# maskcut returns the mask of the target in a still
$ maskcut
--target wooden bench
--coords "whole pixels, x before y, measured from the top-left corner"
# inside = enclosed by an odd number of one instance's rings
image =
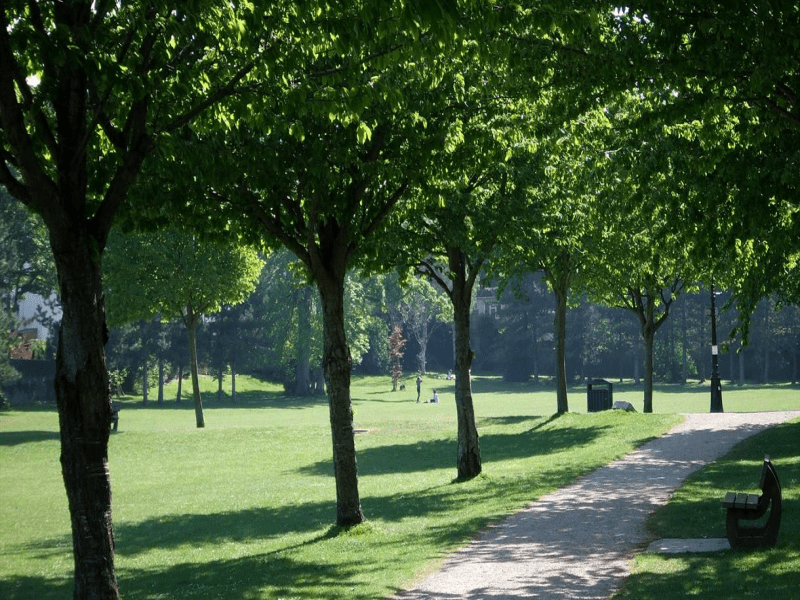
[[[119,418],[119,413],[121,408],[120,404],[116,402],[112,402],[112,411],[110,427],[111,427],[111,431],[115,432],[118,430]]]
[[[759,495],[745,493],[728,492],[723,500],[723,505],[727,510],[726,530],[728,539],[732,548],[763,548],[772,547],[776,544],[781,518],[781,489],[777,474],[769,456],[765,456],[759,486],[763,493]],[[740,520],[746,520],[751,521],[761,519],[766,513],[769,508],[769,517],[763,525],[751,526],[740,525]]]

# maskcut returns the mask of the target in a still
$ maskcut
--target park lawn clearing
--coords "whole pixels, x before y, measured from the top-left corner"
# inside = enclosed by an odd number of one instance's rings
[[[571,409],[579,411],[554,418],[555,396],[553,389],[503,388],[496,379],[475,377],[475,405],[483,459],[484,474],[470,481],[455,483],[456,419],[451,382],[425,377],[422,396],[439,389],[441,404],[416,404],[416,388],[391,393],[388,378],[356,378],[352,391],[355,428],[368,430],[356,436],[362,506],[368,522],[346,531],[334,526],[335,506],[327,403],[323,399],[286,397],[279,388],[238,377],[238,404],[205,392],[206,429],[195,428],[191,401],[176,406],[172,394],[164,406],[123,400],[119,433],[112,437],[109,451],[117,548],[116,567],[123,598],[379,598],[389,596],[422,578],[479,530],[669,430],[681,417],[670,414],[630,414],[619,411],[585,414],[586,402],[580,386],[570,395]],[[53,409],[12,411],[0,414],[0,550],[0,598],[63,598],[71,593],[72,553],[66,500],[58,464],[58,417]]]
[[[725,537],[725,510],[720,503],[726,492],[733,490],[757,494],[762,461],[765,455],[770,455],[781,483],[783,513],[777,545],[773,548],[754,550],[733,550],[710,554],[659,555],[650,553],[637,555],[632,571],[618,597],[642,599],[691,598],[709,599],[749,597],[766,598],[795,598],[800,587],[800,443],[800,419],[771,428],[741,442],[724,457],[691,475],[672,497],[667,505],[655,512],[648,521],[648,527],[655,538],[678,538]]]

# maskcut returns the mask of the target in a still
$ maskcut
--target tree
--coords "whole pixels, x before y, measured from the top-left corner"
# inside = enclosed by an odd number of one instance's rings
[[[417,359],[417,371],[422,374],[426,374],[427,348],[429,337],[441,323],[446,322],[447,298],[433,287],[427,279],[416,277],[410,277],[402,286],[397,278],[390,282],[389,312],[396,315],[397,319],[408,325],[419,347]]]
[[[104,263],[106,274],[106,292],[110,322],[123,323],[160,314],[167,319],[180,319],[188,331],[191,375],[197,428],[205,427],[199,386],[197,350],[197,327],[203,315],[218,312],[224,304],[235,305],[245,300],[255,288],[263,263],[252,248],[200,239],[196,234],[176,229],[147,234],[112,236]]]
[[[4,228],[0,236],[0,299],[2,303],[2,310],[15,317],[20,302],[27,293],[35,293],[47,298],[56,287],[55,265],[48,246],[47,233],[41,218],[29,211],[7,193],[4,187],[0,184],[0,220]]]
[[[11,383],[19,377],[19,373],[10,365],[10,349],[19,341],[12,338],[12,332],[15,328],[16,322],[7,312],[0,310],[0,409],[5,408],[6,401],[2,384]]]
[[[604,206],[604,220],[596,232],[594,250],[589,256],[587,287],[592,298],[606,305],[624,308],[632,312],[639,322],[641,335],[645,345],[645,365],[644,412],[652,412],[653,358],[655,334],[667,318],[673,302],[677,296],[696,281],[700,267],[687,260],[690,250],[689,245],[671,233],[671,215],[663,205],[655,209],[645,198],[655,193],[651,188],[641,189],[629,178],[624,178],[614,186],[604,186],[608,194]],[[614,177],[623,178],[624,169],[616,171]],[[662,175],[668,179],[671,173],[666,172]]]
[[[796,167],[798,157],[800,68],[792,45],[800,19],[800,8],[787,2],[778,6],[762,0],[722,6],[702,6],[678,0],[655,4],[635,5],[619,13],[619,35],[615,37],[615,55],[624,60],[624,69],[637,72],[640,92],[658,94],[659,102],[650,103],[645,118],[636,123],[642,138],[655,140],[641,160],[648,174],[656,174],[666,166],[680,175],[667,183],[671,188],[697,191],[689,196],[675,194],[670,201],[674,230],[693,242],[691,260],[708,265],[705,280],[728,286],[734,291],[745,335],[749,319],[759,300],[775,290],[785,302],[795,302],[800,298],[795,257],[799,248]]]
[[[166,161],[160,172],[213,173],[213,177],[196,177],[197,186],[221,211],[223,220],[244,218],[242,231],[258,231],[270,244],[285,246],[300,259],[319,291],[323,317],[323,361],[328,383],[337,503],[337,523],[342,526],[358,525],[364,518],[360,503],[350,397],[350,378],[353,362],[344,324],[345,279],[348,271],[358,266],[365,246],[429,168],[427,160],[442,143],[451,117],[445,109],[461,85],[456,59],[471,46],[466,25],[486,27],[496,18],[482,2],[459,7],[459,36],[455,36],[455,6],[422,2],[403,5],[376,2],[334,7],[324,13],[295,14],[297,30],[283,40],[280,57],[288,72],[282,82],[269,75],[227,105],[230,129],[225,131],[212,121],[186,140],[191,165]],[[207,222],[207,215],[197,215],[197,206],[187,205],[185,190],[164,178],[156,186],[168,190],[185,212]]]
[[[518,160],[519,166],[513,173],[519,187],[524,190],[527,205],[520,217],[512,221],[517,241],[503,259],[507,276],[519,277],[520,273],[542,271],[555,299],[554,317],[557,413],[568,412],[566,356],[566,322],[569,299],[573,286],[578,287],[586,256],[594,246],[596,228],[602,226],[603,218],[598,199],[604,185],[604,173],[607,169],[605,131],[610,127],[603,109],[595,108],[564,124],[541,142],[535,153],[531,153],[528,161]]]
[[[111,411],[104,351],[106,332],[102,287],[101,258],[112,226],[145,159],[164,137],[175,133],[236,86],[253,67],[251,39],[243,20],[248,8],[222,7],[214,2],[199,2],[188,12],[180,5],[102,2],[33,3],[9,0],[0,5],[0,181],[11,194],[44,219],[56,265],[63,310],[55,380],[61,431],[61,462],[72,522],[76,597],[117,598],[118,590],[114,568],[110,486],[107,470],[107,448]]]
[[[392,379],[392,391],[397,391],[398,387],[398,381],[403,374],[402,369],[403,348],[407,340],[402,335],[402,328],[398,325],[394,325],[391,332],[388,337],[389,346],[390,368],[390,372]]]

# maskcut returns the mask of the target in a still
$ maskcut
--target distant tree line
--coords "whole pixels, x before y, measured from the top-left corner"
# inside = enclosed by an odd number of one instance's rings
[[[269,258],[257,290],[241,306],[228,306],[204,319],[197,330],[200,369],[218,380],[218,399],[236,400],[226,392],[237,373],[245,373],[282,383],[288,395],[324,394],[324,377],[320,368],[320,306],[313,288],[294,279],[288,270],[278,274],[268,266],[280,261],[287,268],[286,256]],[[480,301],[473,304],[471,335],[474,352],[473,373],[499,375],[509,381],[548,385],[555,379],[553,293],[540,273],[527,275],[518,290],[506,289],[498,299],[495,288],[478,290]],[[429,371],[444,373],[453,368],[453,325],[427,312],[423,318],[393,277],[377,276],[367,279],[354,277],[348,285],[371,291],[345,315],[360,342],[354,362],[354,374],[384,375],[391,386],[391,367],[388,338],[397,326],[406,338],[400,365],[404,380]],[[716,314],[720,341],[720,377],[734,384],[798,381],[798,352],[800,348],[800,309],[794,306],[776,307],[774,299],[764,298],[753,315],[748,344],[743,346],[741,334],[734,332],[737,323],[735,303]],[[604,306],[582,297],[574,299],[567,313],[566,364],[569,383],[580,383],[589,378],[630,379],[640,383],[644,375],[644,353],[635,318],[623,309]],[[123,390],[144,395],[144,401],[164,402],[162,383],[189,374],[186,334],[183,324],[152,319],[112,329],[108,349],[109,368],[124,373]],[[670,316],[655,343],[654,380],[667,383],[705,382],[711,375],[710,291],[703,289],[677,297]],[[411,331],[423,321],[431,333],[421,342]],[[718,295],[719,306],[726,306],[732,295],[728,291]],[[298,372],[307,372],[307,378],[298,389]],[[429,284],[420,279],[417,290]],[[387,301],[394,291],[396,304]],[[406,318],[398,308],[404,304]]]

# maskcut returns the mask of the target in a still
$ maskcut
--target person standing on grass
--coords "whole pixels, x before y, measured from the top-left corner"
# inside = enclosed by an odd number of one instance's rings
[[[417,391],[417,398],[416,402],[419,403],[420,399],[421,389],[421,384],[422,380],[421,378],[421,374],[418,374],[416,381]]]

